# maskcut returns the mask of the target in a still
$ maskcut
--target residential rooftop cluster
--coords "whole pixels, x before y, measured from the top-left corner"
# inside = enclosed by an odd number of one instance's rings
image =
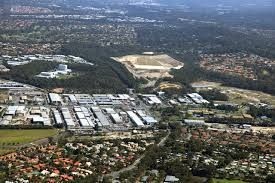
[[[43,181],[50,182],[67,182],[86,177],[86,176],[98,173],[102,174],[106,174],[111,172],[128,166],[134,162],[140,154],[144,152],[148,146],[154,143],[151,139],[146,139],[135,141],[129,139],[125,141],[117,140],[109,140],[101,142],[78,142],[66,143],[64,147],[60,148],[55,145],[37,146],[23,149],[23,150],[5,155],[0,157],[1,163],[7,166],[9,170],[7,181],[34,182],[39,182]],[[82,157],[78,155],[82,153]]]
[[[183,169],[178,169],[192,172],[192,174],[202,177],[209,176],[217,178],[238,179],[250,182],[256,178],[259,182],[264,182],[267,176],[275,173],[275,158],[274,143],[270,136],[250,133],[231,133],[202,128],[186,127],[181,127],[181,130],[177,136],[170,136],[166,143],[165,147],[161,148],[161,152],[156,156],[153,164],[156,170],[148,169],[142,175],[141,182],[145,182],[149,180],[158,180],[163,177],[162,181],[167,177],[159,174],[160,170],[164,170],[165,172],[174,172],[163,168],[172,164],[181,164]],[[166,176],[174,176],[173,179],[178,179],[174,174],[169,174]],[[261,142],[258,148],[257,146],[257,142]],[[180,180],[172,181],[173,182],[177,182]],[[178,172],[173,171],[178,174]]]
[[[98,13],[90,15],[83,15],[82,12],[77,15],[65,15],[63,11],[62,14],[52,15],[54,14],[26,15],[12,15],[13,18],[8,21],[4,20],[0,20],[0,24],[6,32],[1,35],[0,42],[3,42],[2,49],[0,49],[1,54],[11,55],[34,54],[54,54],[60,52],[61,45],[76,41],[92,41],[97,44],[102,46],[121,45],[135,45],[137,34],[136,36],[135,26],[128,23],[128,22],[116,24],[116,22],[110,21],[105,21],[106,17],[105,15],[98,15]],[[68,24],[64,22],[64,18],[74,22],[73,24]],[[93,24],[87,23],[89,19],[96,20]],[[104,23],[96,21],[103,19]],[[53,20],[55,23],[48,26]],[[18,32],[11,32],[18,29]],[[78,21],[81,19],[85,21]],[[5,33],[9,31],[9,34]]]
[[[220,131],[212,130],[207,130],[199,129],[199,130],[191,132],[192,138],[201,140],[210,144],[218,144],[225,150],[230,151],[228,152],[238,151],[238,148],[243,149],[251,149],[250,153],[246,151],[247,157],[232,161],[232,162],[223,168],[218,169],[218,171],[222,176],[225,172],[228,177],[239,177],[246,178],[252,175],[264,179],[268,175],[272,175],[275,171],[275,145],[273,141],[270,136],[266,136],[247,132],[243,133],[228,133]],[[218,156],[221,154],[216,150],[214,156]]]
[[[25,6],[12,6],[10,12],[16,14],[43,14],[52,13],[52,11],[50,9],[41,7]]]
[[[243,132],[232,132],[228,133],[225,131],[213,129],[205,130],[203,128],[199,128],[199,129],[194,131],[191,133],[193,138],[195,139],[199,139],[209,143],[215,143],[223,145],[236,145],[239,147],[246,149],[252,149],[254,148],[259,150],[260,152],[270,154],[275,154],[275,145],[273,141],[270,136],[262,135],[262,136],[258,133],[247,132],[241,133]]]
[[[31,54],[35,54],[39,53],[48,54],[53,54],[58,51],[61,47],[61,44],[57,43],[34,43],[26,44],[18,42],[16,43],[6,43],[0,42],[0,54],[3,55],[14,55]]]
[[[255,68],[273,68],[275,64],[275,61],[270,59],[261,57],[257,55],[241,53],[235,53],[237,54],[230,53],[232,54],[222,54],[218,55],[212,54],[201,54],[200,56],[201,58],[200,65],[203,69],[216,72],[224,73],[228,74],[241,76],[249,79],[256,80],[258,79],[258,74]]]

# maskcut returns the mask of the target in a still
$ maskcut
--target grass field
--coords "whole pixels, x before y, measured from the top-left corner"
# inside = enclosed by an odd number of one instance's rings
[[[239,180],[235,180],[221,179],[213,179],[213,182],[216,183],[246,183],[243,181]]]
[[[37,140],[53,136],[57,134],[57,130],[53,129],[41,129],[27,130],[23,130],[18,129],[14,130],[0,130],[0,154],[1,154],[14,150],[18,146],[32,142],[36,141]]]

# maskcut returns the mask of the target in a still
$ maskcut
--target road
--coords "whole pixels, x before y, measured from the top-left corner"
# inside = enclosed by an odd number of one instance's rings
[[[145,153],[141,155],[134,163],[129,166],[122,169],[118,171],[112,172],[108,174],[104,175],[104,177],[111,177],[115,178],[119,177],[120,174],[131,170],[135,168],[145,156],[146,152],[143,152]],[[162,140],[157,144],[158,147],[159,145],[159,147],[164,145],[171,132],[170,133],[170,129],[168,133],[164,138],[163,136]]]

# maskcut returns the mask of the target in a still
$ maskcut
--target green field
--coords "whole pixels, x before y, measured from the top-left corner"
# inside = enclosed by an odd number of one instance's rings
[[[213,179],[213,182],[216,183],[246,183],[243,181],[239,180],[235,180],[221,179]]]
[[[53,136],[57,134],[57,130],[53,129],[41,129],[25,130],[15,129],[13,130],[0,130],[0,154],[2,154],[10,151],[15,149],[21,145],[36,141],[37,140]]]
[[[239,104],[252,102],[253,103],[257,103],[261,102],[273,105],[275,105],[275,96],[265,93],[258,91],[242,89],[234,87],[223,86],[221,83],[215,82],[200,81],[192,84],[192,86],[198,85],[203,86],[205,87],[203,88],[197,88],[197,91],[202,90],[208,90],[208,87],[211,88],[220,90],[221,92],[226,94],[229,98],[229,102],[235,103]]]

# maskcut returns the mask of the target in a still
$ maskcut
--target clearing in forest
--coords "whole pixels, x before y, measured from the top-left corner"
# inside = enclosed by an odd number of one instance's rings
[[[128,70],[136,77],[139,78],[156,79],[166,77],[171,77],[173,76],[168,73],[173,69],[179,69],[183,67],[184,65],[182,62],[178,61],[171,57],[165,54],[155,55],[156,54],[147,55],[149,54],[144,54],[142,55],[129,55],[121,57],[112,57],[112,59],[125,65]]]

